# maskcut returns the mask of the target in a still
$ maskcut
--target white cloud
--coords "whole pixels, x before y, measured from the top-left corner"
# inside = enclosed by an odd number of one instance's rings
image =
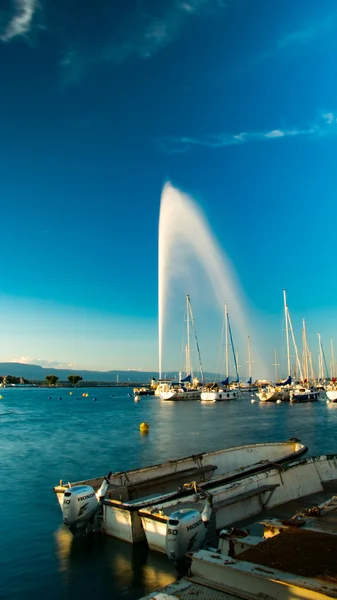
[[[286,135],[288,135],[289,134],[281,130],[277,129],[278,130],[273,130],[264,134],[266,138],[274,138],[283,137]]]
[[[337,122],[337,118],[335,117],[334,113],[330,112],[328,113],[326,113],[322,114],[322,118],[326,121],[328,125],[330,125]]]
[[[169,137],[163,138],[160,142],[161,148],[170,153],[187,152],[193,146],[198,146],[212,148],[219,148],[234,145],[238,145],[266,140],[274,140],[282,138],[297,137],[310,137],[337,134],[337,127],[331,126],[337,123],[337,119],[333,112],[323,114],[321,118],[315,124],[303,129],[299,128],[285,129],[274,129],[263,132],[243,132],[238,134],[226,133],[228,132],[198,137],[193,137],[185,136],[178,138]],[[326,127],[328,125],[333,127]]]
[[[47,360],[39,358],[27,357],[23,356],[23,357],[11,359],[9,362],[25,364],[37,365],[42,367],[46,367],[64,369],[74,369],[77,365],[73,363],[66,363],[53,360]]]
[[[311,43],[323,35],[326,35],[332,32],[334,35],[334,30],[337,20],[337,13],[333,13],[323,18],[323,19],[312,22],[308,22],[305,27],[285,34],[278,40],[275,47],[271,50],[261,55],[260,58],[265,59],[271,58],[283,52],[288,51],[295,50]]]
[[[23,35],[29,32],[35,12],[38,6],[38,0],[15,0],[15,12],[10,21],[7,25],[4,32],[0,37],[1,40],[5,42],[10,41],[12,38]]]

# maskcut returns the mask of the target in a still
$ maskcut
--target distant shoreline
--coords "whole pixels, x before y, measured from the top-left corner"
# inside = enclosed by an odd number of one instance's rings
[[[66,388],[77,389],[89,387],[111,388],[126,387],[146,387],[150,388],[150,385],[146,382],[147,383],[133,382],[107,382],[83,381],[79,382],[75,387],[68,382],[64,382],[60,381],[53,385],[49,385],[45,382],[35,382],[21,384],[8,384],[4,386],[0,385],[0,389],[19,388]]]

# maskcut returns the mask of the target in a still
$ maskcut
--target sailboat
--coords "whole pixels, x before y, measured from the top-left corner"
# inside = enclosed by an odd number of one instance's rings
[[[308,347],[306,335],[306,326],[305,321],[303,318],[302,332],[303,354],[303,371],[302,371],[300,362],[298,359],[299,370],[300,372],[301,383],[294,386],[290,392],[290,402],[294,403],[305,402],[310,402],[317,401],[320,395],[320,391],[313,388],[308,385],[309,379],[309,363],[313,372],[312,365],[310,363],[310,353]],[[296,351],[296,356],[298,360],[297,350],[295,345]]]
[[[286,290],[283,290],[286,333],[287,351],[287,355],[288,377],[282,381],[278,381],[275,385],[269,384],[261,387],[257,393],[258,398],[262,402],[268,402],[289,401],[290,397],[290,388],[292,380],[291,375],[290,349],[289,334],[289,325],[292,329],[291,322],[286,299]]]
[[[200,386],[200,380],[204,382],[204,378],[200,352],[190,298],[189,294],[186,294],[186,314],[187,336],[187,342],[185,348],[185,376],[183,377],[181,371],[179,374],[179,381],[177,382],[170,381],[166,382],[161,382],[157,394],[163,400],[168,401],[191,400],[199,400],[201,391]],[[191,329],[193,330],[199,363],[200,379],[193,377],[193,371],[191,359]]]
[[[252,373],[252,364],[253,362],[251,358],[251,351],[250,336],[248,336],[248,360],[247,362],[249,370],[249,377],[245,385],[240,385],[240,388],[241,392],[244,392],[252,394],[258,391],[259,390],[259,386],[254,383],[253,384]]]
[[[234,347],[229,317],[227,304],[225,304],[225,350],[226,372],[226,377],[224,381],[210,383],[203,387],[201,394],[201,400],[209,402],[223,401],[236,400],[241,398],[240,389],[239,387],[233,387],[229,381],[229,354],[228,349],[230,340],[233,353],[235,370],[236,370],[237,380],[236,384],[239,384],[239,378],[237,358]]]
[[[335,365],[334,350],[333,343],[332,339],[330,340],[331,344],[331,379],[330,383],[326,388],[326,395],[329,401],[334,403],[337,402],[337,385],[336,374]]]

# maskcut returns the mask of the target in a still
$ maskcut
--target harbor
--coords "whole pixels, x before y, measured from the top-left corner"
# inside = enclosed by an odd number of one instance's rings
[[[296,437],[309,448],[304,458],[333,452],[332,443],[337,425],[336,404],[323,402],[300,404],[251,403],[248,399],[238,403],[164,402],[153,396],[135,403],[131,396],[133,388],[114,390],[112,397],[110,389],[83,390],[89,395],[76,400],[70,389],[59,401],[60,392],[41,389],[12,389],[2,390],[1,411],[2,435],[1,440],[2,472],[12,483],[19,482],[15,494],[15,506],[3,503],[0,512],[7,541],[7,553],[1,560],[6,567],[2,581],[3,590],[12,598],[33,597],[37,592],[56,600],[70,594],[109,593],[116,599],[135,600],[175,581],[177,576],[176,568],[165,554],[150,551],[146,543],[130,544],[108,536],[90,536],[84,540],[76,540],[62,523],[62,513],[52,489],[59,480],[80,481],[106,473],[141,468],[191,455],[247,444],[268,443]],[[140,422],[148,422],[149,434],[142,434],[139,429]],[[19,555],[14,552],[18,544],[22,550]],[[17,442],[23,438],[25,442],[23,449]],[[28,467],[22,471],[22,460]],[[18,572],[26,574],[18,578]]]

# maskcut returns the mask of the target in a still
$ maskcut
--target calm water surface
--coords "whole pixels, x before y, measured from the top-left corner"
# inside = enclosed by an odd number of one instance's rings
[[[151,396],[136,403],[127,395],[131,390],[123,388],[81,389],[70,394],[70,390],[20,389],[0,389],[3,397],[0,401],[0,477],[2,496],[0,507],[1,528],[0,579],[0,597],[9,599],[45,597],[50,599],[96,597],[100,595],[116,599],[133,600],[175,579],[175,570],[165,557],[148,551],[145,545],[132,546],[121,541],[99,536],[74,541],[61,524],[61,512],[51,488],[61,480],[73,481],[152,464],[194,453],[256,442],[281,441],[296,436],[309,446],[309,454],[336,452],[337,405],[321,402],[301,405],[251,404],[249,400],[211,405],[195,402],[165,403]],[[148,435],[139,434],[139,424],[146,420],[151,427]],[[80,396],[85,390],[89,393],[88,399]]]

